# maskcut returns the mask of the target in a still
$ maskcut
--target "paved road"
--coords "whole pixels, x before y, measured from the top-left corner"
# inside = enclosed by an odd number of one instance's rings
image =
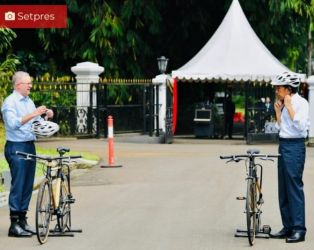
[[[84,232],[72,238],[49,238],[47,245],[39,246],[35,237],[28,239],[15,239],[6,237],[9,224],[7,207],[0,208],[0,244],[7,249],[60,249],[157,250],[233,250],[249,248],[247,238],[237,238],[233,236],[236,228],[245,227],[244,203],[234,198],[245,193],[245,171],[243,166],[238,164],[226,165],[217,155],[243,153],[250,147],[240,141],[188,140],[178,140],[172,145],[115,142],[115,163],[122,164],[123,168],[102,169],[98,167],[80,172],[76,172],[73,191],[77,201],[73,208],[73,227],[82,228]],[[314,172],[313,167],[314,149],[309,147],[305,173],[306,208],[308,232],[305,242],[289,245],[282,240],[266,239],[257,239],[254,249],[299,249],[304,250],[313,249],[314,241]],[[277,177],[275,163],[266,163],[264,171],[264,193],[265,203],[263,207],[262,223],[270,225],[275,231],[281,228],[277,197]],[[74,150],[90,151],[106,158],[106,142],[102,140],[68,140],[70,141],[40,142],[40,147],[53,147],[57,145],[69,146]],[[252,148],[260,148],[263,153],[273,153],[277,151],[276,145],[259,145]],[[34,221],[34,203],[37,195],[34,195],[30,210],[30,222]]]

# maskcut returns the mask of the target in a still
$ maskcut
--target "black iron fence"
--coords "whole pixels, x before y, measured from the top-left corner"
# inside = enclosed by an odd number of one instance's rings
[[[60,125],[59,136],[87,136],[96,137],[107,136],[107,118],[110,114],[114,119],[114,129],[115,133],[137,132],[139,133],[152,135],[157,131],[154,131],[154,122],[156,122],[156,107],[154,103],[154,96],[157,88],[150,79],[146,79],[128,80],[120,79],[118,80],[108,80],[97,83],[88,84],[84,83],[73,83],[37,82],[33,83],[33,88],[30,95],[36,106],[45,105],[54,111],[54,116],[53,121]]]
[[[248,144],[251,144],[265,142],[276,142],[278,138],[278,131],[275,126],[275,113],[273,107],[275,99],[275,90],[271,84],[267,83],[262,84],[250,84],[246,86],[246,91],[247,99],[245,115],[246,129],[246,140]]]

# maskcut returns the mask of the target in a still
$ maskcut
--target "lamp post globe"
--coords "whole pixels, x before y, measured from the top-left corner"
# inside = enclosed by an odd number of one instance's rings
[[[163,74],[165,73],[167,69],[168,61],[169,59],[163,56],[162,56],[158,58],[157,57],[158,67],[158,68],[162,75]]]

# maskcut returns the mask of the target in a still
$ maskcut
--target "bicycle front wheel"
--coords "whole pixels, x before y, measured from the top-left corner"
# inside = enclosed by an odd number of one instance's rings
[[[71,195],[69,191],[69,187],[68,176],[64,174],[62,174],[61,181],[60,190],[59,209],[57,216],[57,220],[58,226],[61,232],[65,232],[68,228],[69,231],[71,227]]]
[[[41,184],[38,192],[36,208],[36,230],[37,238],[40,244],[44,244],[47,240],[49,232],[49,229],[52,211],[51,196],[51,189],[49,183],[49,182],[46,178]]]
[[[248,179],[247,183],[247,187],[246,206],[246,210],[247,228],[247,232],[249,244],[252,246],[254,244],[256,233],[256,187],[255,183],[252,179]]]

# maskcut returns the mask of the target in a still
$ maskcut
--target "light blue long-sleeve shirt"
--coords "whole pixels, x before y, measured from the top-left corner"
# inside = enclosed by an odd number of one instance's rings
[[[31,126],[33,121],[38,119],[39,117],[33,119],[22,125],[21,121],[24,116],[29,114],[33,112],[36,108],[34,103],[29,97],[25,97],[16,91],[12,91],[14,92],[6,98],[3,104],[1,109],[6,131],[6,140],[16,142],[35,141],[36,137],[31,131]]]

